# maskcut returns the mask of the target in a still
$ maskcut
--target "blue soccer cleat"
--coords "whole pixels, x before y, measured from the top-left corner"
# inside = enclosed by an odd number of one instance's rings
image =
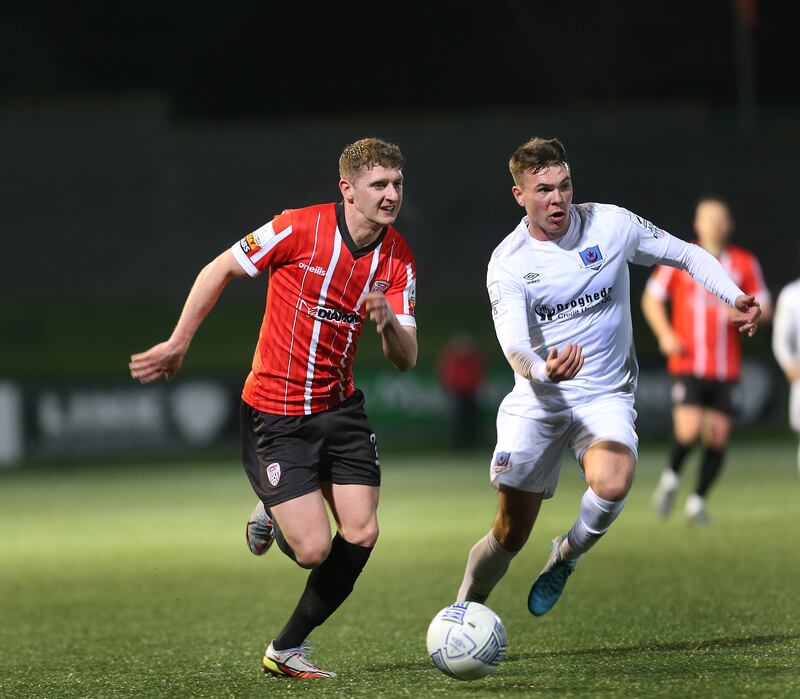
[[[566,536],[559,536],[553,539],[550,558],[532,586],[528,598],[528,610],[535,616],[541,616],[547,613],[556,603],[560,597],[568,579],[577,565],[577,559],[566,561],[562,560],[559,555],[560,545]]]

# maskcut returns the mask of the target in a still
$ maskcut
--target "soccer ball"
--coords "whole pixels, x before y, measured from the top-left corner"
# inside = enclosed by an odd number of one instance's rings
[[[427,648],[430,658],[439,670],[451,677],[461,680],[479,679],[495,671],[506,652],[506,634],[502,621],[490,608],[475,602],[453,603],[442,610],[433,618],[427,632]]]

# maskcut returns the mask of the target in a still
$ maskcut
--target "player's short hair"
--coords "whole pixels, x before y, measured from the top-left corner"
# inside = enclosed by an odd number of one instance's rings
[[[729,201],[723,197],[716,194],[709,193],[699,197],[697,201],[695,206],[695,210],[705,203],[714,203],[721,204],[730,211],[731,207]]]
[[[346,180],[353,180],[363,168],[369,170],[376,166],[381,166],[388,169],[395,168],[401,169],[405,162],[399,147],[395,144],[387,142],[377,138],[364,138],[347,145],[344,149],[339,159],[339,170],[340,178]]]
[[[562,143],[557,139],[547,139],[535,137],[522,144],[512,155],[509,162],[509,168],[516,185],[521,185],[522,177],[525,172],[530,171],[535,174],[551,166],[562,165],[568,168],[568,159],[566,151]]]

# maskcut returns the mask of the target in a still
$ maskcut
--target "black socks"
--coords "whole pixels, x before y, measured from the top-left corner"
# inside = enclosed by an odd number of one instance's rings
[[[719,449],[708,447],[705,450],[699,476],[698,485],[696,492],[699,496],[705,498],[707,493],[711,486],[716,480],[722,468],[724,453],[724,449]]]
[[[679,475],[682,469],[686,457],[691,450],[693,445],[691,443],[687,445],[681,444],[676,440],[674,440],[671,448],[669,467],[676,475]]]
[[[331,550],[326,560],[309,574],[305,589],[292,615],[284,628],[273,642],[273,649],[284,650],[297,647],[306,639],[312,630],[321,624],[342,604],[352,591],[355,583],[371,554],[372,547],[365,547],[349,543],[337,533],[332,542]],[[281,541],[276,537],[279,547]]]

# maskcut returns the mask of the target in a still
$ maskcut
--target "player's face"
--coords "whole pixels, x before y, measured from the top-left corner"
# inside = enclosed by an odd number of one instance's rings
[[[396,168],[387,169],[382,166],[377,165],[368,170],[362,170],[352,182],[343,180],[340,185],[343,195],[367,221],[375,225],[382,226],[393,224],[397,217],[402,203],[403,195],[403,175],[401,170]]]
[[[706,201],[699,204],[696,211],[694,226],[701,245],[717,247],[724,246],[728,241],[733,230],[733,220],[728,208],[723,202],[713,201]]]
[[[517,202],[527,212],[529,229],[535,237],[556,238],[563,236],[569,228],[569,209],[573,195],[572,182],[568,166],[560,165],[546,168],[535,173],[529,170],[523,174],[521,186],[516,185],[511,189]]]

